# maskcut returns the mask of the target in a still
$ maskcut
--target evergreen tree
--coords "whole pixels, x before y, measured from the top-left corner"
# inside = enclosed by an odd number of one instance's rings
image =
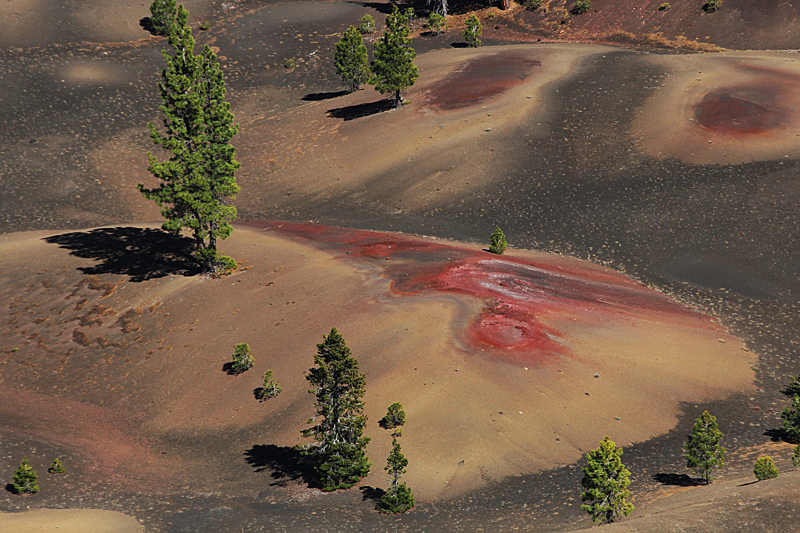
[[[218,274],[235,268],[235,261],[217,251],[217,240],[227,238],[232,230],[231,222],[236,218],[236,208],[225,203],[239,191],[234,175],[240,164],[234,159],[235,149],[229,142],[239,127],[234,125],[229,103],[225,100],[226,92],[224,79],[217,57],[207,44],[200,55],[195,55],[195,42],[187,22],[188,13],[181,4],[178,9],[176,21],[170,23],[168,41],[173,53],[162,52],[167,65],[159,85],[162,101],[160,108],[165,113],[164,126],[167,133],[161,134],[151,122],[149,128],[153,142],[172,154],[168,161],[160,162],[149,152],[149,171],[162,182],[156,189],[148,189],[140,184],[138,188],[146,198],[153,200],[162,208],[164,230],[177,233],[186,228],[193,232],[195,243],[195,257],[207,272]]]
[[[800,395],[800,374],[790,380],[790,381],[785,390],[788,394],[795,395]]]
[[[413,85],[418,77],[418,68],[413,64],[416,54],[409,37],[410,29],[410,21],[407,15],[402,14],[396,4],[393,10],[386,18],[387,29],[384,31],[382,39],[375,43],[374,52],[375,59],[372,64],[372,70],[375,76],[375,89],[383,94],[394,93],[394,108],[399,107],[402,102],[401,91]]]
[[[51,464],[48,468],[48,472],[52,474],[56,474],[65,473],[65,468],[59,458],[55,458]]]
[[[444,16],[436,12],[431,12],[428,21],[428,25],[431,31],[435,32],[438,37],[441,33],[441,32],[447,29],[447,25],[446,20]]]
[[[395,402],[388,407],[386,416],[379,423],[385,429],[392,429],[405,425],[405,413],[401,404],[397,402]]]
[[[758,481],[775,478],[779,476],[779,471],[773,460],[770,456],[761,456],[756,461],[754,465],[754,473]]]
[[[38,477],[32,466],[31,467],[27,458],[23,458],[20,465],[13,476],[12,485],[14,492],[18,494],[29,493],[35,493],[39,491],[39,487],[37,484]]]
[[[363,83],[367,83],[371,79],[371,74],[368,63],[368,58],[367,49],[363,42],[363,38],[361,32],[353,26],[350,26],[344,33],[340,41],[336,44],[334,57],[337,74],[341,77],[343,85],[347,86],[351,93],[358,90]]]
[[[308,422],[317,424],[303,431],[303,436],[315,438],[315,443],[306,448],[305,453],[314,458],[315,481],[323,490],[328,491],[351,487],[368,474],[371,465],[366,455],[366,447],[370,439],[362,435],[368,418],[363,413],[364,408],[365,376],[359,373],[357,360],[352,356],[342,337],[334,327],[328,335],[323,337],[324,342],[317,345],[318,351],[314,358],[316,366],[307,373],[306,378],[312,386],[309,392],[316,395],[317,416]]]
[[[787,442],[796,443],[800,443],[800,396],[795,395],[793,401],[792,406],[784,409],[783,410],[780,415],[783,421],[783,429],[786,435]]]
[[[273,370],[268,370],[264,375],[262,387],[259,388],[256,395],[259,400],[267,400],[275,397],[282,391],[282,387],[273,379]]]
[[[382,496],[377,506],[380,511],[391,514],[399,514],[407,511],[414,506],[414,498],[412,493],[405,483],[399,483],[399,479],[402,474],[406,473],[406,468],[408,461],[401,452],[401,448],[395,436],[392,442],[392,450],[387,459],[387,464],[385,468],[389,474],[389,486],[386,492]]]
[[[725,448],[720,445],[723,434],[719,431],[715,417],[704,411],[700,417],[696,419],[692,432],[687,438],[687,442],[684,446],[684,456],[687,461],[687,468],[692,469],[694,473],[699,474],[707,485],[713,478],[713,471],[724,466]]]
[[[241,373],[251,368],[254,364],[254,360],[248,343],[239,343],[235,345],[233,359],[231,366],[232,373]]]
[[[480,38],[482,34],[482,25],[477,16],[473,14],[466,21],[466,27],[463,33],[465,39],[470,47],[478,47],[481,43]]]
[[[150,7],[151,16],[149,18],[151,31],[157,35],[168,35],[170,24],[175,21],[177,14],[176,0],[154,0]]]
[[[499,227],[490,235],[490,245],[489,250],[491,253],[500,254],[504,253],[507,247],[507,242],[503,231]]]
[[[366,14],[361,18],[361,22],[359,30],[361,34],[370,34],[376,32],[376,26],[374,18],[370,14]]]
[[[794,449],[791,461],[793,466],[796,467],[800,466],[800,444],[797,444]]]
[[[630,472],[621,461],[622,449],[616,447],[615,443],[606,436],[598,448],[586,454],[587,466],[583,467],[584,474],[581,483],[586,491],[582,493],[582,508],[589,513],[593,521],[603,523],[613,522],[621,515],[628,516],[632,511],[634,506],[626,500],[631,497],[628,488],[630,484]]]

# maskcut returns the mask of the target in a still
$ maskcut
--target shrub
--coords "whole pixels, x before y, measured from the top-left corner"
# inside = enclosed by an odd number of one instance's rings
[[[708,0],[703,6],[703,10],[709,13],[714,13],[720,8],[722,4],[722,0]]]
[[[796,467],[800,466],[800,444],[799,444],[795,446],[792,458],[792,463],[794,467]]]
[[[587,12],[591,9],[591,0],[577,0],[574,5],[571,11],[573,15],[578,15],[583,14]]]
[[[262,400],[270,399],[275,397],[283,390],[278,383],[273,380],[273,370],[268,370],[264,375],[263,385],[257,390],[256,395],[257,399]]]
[[[395,402],[388,407],[387,413],[384,418],[380,422],[381,426],[386,429],[393,429],[397,427],[405,425],[405,413],[401,403]]]
[[[209,30],[211,26],[209,21],[205,20],[207,21],[204,21],[200,24],[199,29],[205,31],[205,30]]]
[[[23,458],[19,467],[16,471],[13,477],[12,484],[13,491],[18,494],[31,493],[35,493],[39,491],[39,487],[37,484],[38,477],[33,467],[31,467],[27,458]]]
[[[466,21],[466,27],[463,33],[465,39],[470,47],[478,47],[481,43],[480,37],[482,34],[482,25],[477,16],[473,14]]]
[[[243,372],[251,368],[254,363],[254,359],[251,353],[250,348],[248,343],[237,343],[235,346],[232,364],[231,367],[232,372],[237,373]]]
[[[670,8],[671,10],[671,4],[667,2],[665,2],[661,4],[659,8],[660,11],[668,11]]]
[[[491,253],[500,254],[504,253],[507,247],[507,242],[504,234],[502,230],[498,227],[492,234],[490,237],[490,243],[489,250]]]
[[[366,14],[361,18],[361,22],[359,30],[361,34],[370,34],[376,32],[376,26],[374,18],[370,14]]]
[[[779,471],[773,460],[770,456],[761,456],[756,461],[754,465],[754,473],[758,481],[775,478],[779,476]]]
[[[446,20],[444,16],[436,12],[432,12],[429,17],[428,22],[428,26],[430,30],[434,32],[438,35],[447,28]]]
[[[57,474],[64,473],[65,469],[62,463],[59,458],[55,458],[51,464],[48,468],[48,472],[52,474]]]
[[[543,5],[544,1],[545,0],[525,0],[524,5],[527,9],[532,11],[537,9],[541,7]]]
[[[295,68],[295,60],[292,58],[290,58],[286,60],[285,65],[284,65],[287,70],[291,70]]]

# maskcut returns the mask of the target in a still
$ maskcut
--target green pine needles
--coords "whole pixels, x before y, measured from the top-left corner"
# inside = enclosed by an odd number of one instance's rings
[[[387,27],[381,39],[374,44],[374,60],[372,64],[372,71],[375,76],[375,89],[382,94],[394,93],[394,108],[400,107],[403,101],[401,91],[413,86],[419,74],[414,61],[416,53],[411,43],[410,32],[410,20],[408,15],[400,12],[396,4],[391,14],[387,15],[386,21]]]
[[[401,404],[397,402],[395,402],[388,407],[386,416],[380,421],[380,426],[385,429],[394,429],[404,425],[406,416],[405,412]]]
[[[20,465],[14,475],[11,483],[13,490],[16,494],[36,493],[39,491],[39,487],[37,483],[38,477],[34,469],[29,463],[28,458],[23,458]]]
[[[241,373],[251,368],[254,363],[254,357],[253,357],[248,343],[237,343],[234,348],[234,353],[231,365],[231,372],[236,374]]]
[[[491,253],[500,254],[504,253],[507,247],[507,243],[506,238],[503,231],[499,227],[490,235],[490,243],[489,250]]]
[[[140,184],[138,188],[146,198],[154,201],[161,207],[164,218],[163,230],[175,233],[187,228],[192,231],[195,242],[195,257],[207,273],[219,275],[229,272],[236,267],[235,261],[217,251],[217,240],[227,238],[232,232],[231,222],[237,217],[236,208],[226,204],[240,190],[233,176],[240,165],[235,159],[235,148],[229,143],[237,131],[226,95],[224,77],[217,57],[207,44],[200,55],[195,55],[195,42],[187,22],[188,12],[180,5],[174,22],[169,23],[168,42],[173,54],[162,51],[167,67],[163,71],[160,86],[165,133],[160,133],[152,123],[148,124],[153,142],[172,154],[167,161],[160,162],[149,152],[149,170],[162,184],[151,190]]]
[[[621,515],[627,516],[631,513],[634,507],[632,503],[626,501],[631,497],[628,488],[630,484],[630,472],[621,461],[622,449],[616,447],[615,443],[606,436],[598,448],[586,454],[587,466],[583,467],[584,475],[580,483],[585,490],[581,496],[583,503],[581,507],[589,513],[593,521],[601,523],[612,523]]]
[[[723,434],[719,431],[715,417],[704,411],[700,417],[696,419],[692,432],[687,438],[687,442],[684,446],[684,456],[687,462],[687,466],[707,484],[713,479],[713,471],[723,467],[726,450],[720,444]]]
[[[779,471],[772,457],[768,456],[760,456],[756,461],[754,465],[754,474],[758,481],[775,478],[779,477]]]
[[[153,34],[166,36],[169,32],[170,24],[175,21],[177,14],[176,0],[154,0],[150,7],[151,16],[149,18],[150,25]]]
[[[65,468],[62,462],[59,458],[55,458],[48,468],[48,472],[52,474],[58,474],[65,473]]]
[[[403,513],[409,510],[414,506],[415,502],[413,495],[409,487],[404,483],[399,483],[399,479],[402,474],[406,473],[406,468],[408,461],[401,452],[401,448],[395,436],[392,442],[392,450],[387,459],[387,464],[385,468],[389,474],[389,488],[385,491],[376,507],[379,511],[389,514],[398,514]]]
[[[463,35],[467,43],[471,47],[477,47],[482,43],[480,39],[482,32],[482,25],[477,16],[473,14],[466,21],[466,27],[464,30]]]
[[[787,441],[795,444],[800,443],[800,396],[795,395],[792,402],[792,406],[783,409],[780,416],[783,421],[783,429]]]
[[[352,92],[358,90],[362,84],[369,82],[372,76],[369,66],[367,49],[363,41],[362,32],[351,25],[344,33],[340,41],[336,44],[334,57],[336,72],[341,78],[343,84]]]
[[[256,394],[257,399],[262,400],[267,400],[275,397],[282,392],[282,387],[273,379],[273,370],[269,370],[264,374],[263,381],[263,385],[257,389]]]
[[[328,335],[323,337],[324,341],[317,346],[318,351],[314,358],[316,366],[308,371],[306,378],[311,385],[310,393],[315,395],[316,416],[308,422],[317,424],[301,432],[304,437],[314,437],[315,443],[306,447],[305,454],[311,456],[314,462],[315,483],[323,490],[330,491],[352,487],[368,474],[371,466],[366,454],[366,447],[370,439],[362,434],[368,418],[363,413],[364,408],[365,378],[359,371],[357,360],[352,356],[342,337],[334,327]]]

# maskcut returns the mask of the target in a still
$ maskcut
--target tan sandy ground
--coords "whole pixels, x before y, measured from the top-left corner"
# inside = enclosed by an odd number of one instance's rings
[[[0,513],[0,531],[32,533],[143,533],[144,529],[135,518],[118,512],[102,510],[86,509],[42,509],[15,513]]]
[[[93,264],[39,238],[45,233],[3,235],[0,240],[3,267],[0,278],[5,303],[0,312],[0,324],[7,343],[0,362],[0,393],[26,388],[31,399],[16,406],[30,419],[22,433],[52,440],[87,457],[88,462],[139,486],[158,487],[160,461],[171,461],[173,475],[163,489],[185,482],[209,490],[228,490],[240,483],[263,484],[262,476],[225,481],[225,460],[176,449],[158,457],[149,442],[163,437],[219,439],[253,425],[264,427],[255,441],[220,444],[234,459],[255,443],[290,446],[304,442],[299,436],[313,410],[303,373],[312,366],[316,346],[334,325],[342,333],[367,376],[368,451],[374,466],[365,484],[384,487],[383,461],[390,448],[390,435],[376,426],[390,402],[402,402],[409,417],[401,444],[411,464],[406,479],[421,499],[450,497],[504,477],[573,462],[607,434],[624,446],[666,432],[674,426],[680,402],[701,402],[752,389],[751,355],[740,342],[707,320],[690,314],[628,313],[566,314],[545,324],[559,330],[574,355],[525,366],[466,349],[456,340],[484,304],[472,297],[427,293],[415,296],[392,296],[381,266],[347,262],[323,251],[256,230],[239,228],[223,248],[244,263],[245,269],[219,281],[171,276],[134,284],[115,273],[96,277],[113,289],[73,288],[85,277],[74,268]],[[244,376],[230,376],[221,371],[236,342],[249,342],[257,362]],[[259,405],[252,395],[266,370],[271,368],[285,391],[275,399]],[[575,267],[579,260],[515,250],[510,255]],[[71,421],[48,436],[49,422],[71,404]],[[80,320],[96,305],[107,306],[97,321]],[[133,308],[133,325],[123,328],[117,319]],[[94,438],[118,441],[116,446],[86,445]],[[124,419],[130,423],[109,428],[107,424]],[[30,270],[30,259],[36,257],[39,271]],[[87,347],[74,342],[83,338],[91,340]],[[46,402],[53,394],[67,401]],[[583,263],[589,271],[607,269]]]
[[[797,111],[800,106],[800,66],[794,52],[731,52],[711,55],[665,55],[651,56],[651,60],[663,66],[669,73],[662,85],[642,107],[632,125],[632,133],[638,144],[649,154],[661,158],[674,157],[692,164],[734,164],[799,157],[800,153],[800,115]],[[709,93],[740,85],[765,87],[773,84],[783,86],[783,92],[777,93],[776,112],[786,123],[764,134],[732,135],[710,131],[698,125],[693,108]]]

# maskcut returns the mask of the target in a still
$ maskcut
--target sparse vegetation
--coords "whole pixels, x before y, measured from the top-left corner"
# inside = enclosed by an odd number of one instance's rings
[[[316,425],[301,432],[304,437],[313,437],[316,441],[303,452],[314,459],[315,481],[322,490],[329,491],[350,488],[369,473],[371,465],[366,455],[366,447],[370,439],[362,434],[368,418],[363,413],[364,408],[365,378],[359,371],[357,360],[352,356],[342,337],[334,327],[317,347],[318,351],[314,358],[315,366],[308,371],[306,378],[312,386],[310,393],[315,394],[317,415],[307,422]]]
[[[544,0],[524,0],[524,4],[525,8],[531,11],[535,10],[539,8],[544,4]]]
[[[209,30],[211,26],[209,21],[205,20],[200,24],[199,29],[204,31]]]
[[[162,51],[166,66],[159,84],[166,133],[160,133],[152,123],[148,124],[153,142],[173,155],[166,161],[160,162],[149,152],[149,171],[162,183],[152,190],[140,184],[138,188],[144,197],[157,203],[165,220],[162,226],[164,230],[177,234],[183,229],[191,229],[195,242],[194,258],[202,265],[205,272],[217,275],[225,274],[237,267],[235,261],[217,251],[217,240],[227,238],[232,232],[231,222],[237,217],[236,208],[227,203],[239,190],[234,175],[240,165],[235,159],[235,149],[229,142],[237,132],[226,96],[224,77],[217,57],[207,44],[200,55],[194,55],[195,42],[187,22],[189,13],[180,5],[175,24],[170,25],[168,42],[174,54]]]
[[[670,8],[671,10],[671,5],[669,2],[665,2],[661,4],[659,8],[660,11],[668,11]]]
[[[48,472],[52,474],[58,474],[65,473],[65,468],[63,464],[59,458],[55,458],[48,468]]]
[[[376,32],[376,24],[374,18],[369,14],[365,14],[360,21],[360,25],[359,30],[362,35],[370,34]]]
[[[790,395],[794,396],[795,395],[800,395],[800,373],[798,375],[790,380],[786,387],[785,392]]]
[[[713,471],[723,467],[726,450],[720,444],[723,434],[719,430],[715,417],[704,411],[700,417],[696,419],[692,432],[687,438],[687,442],[684,446],[684,456],[687,462],[687,467],[700,476],[707,485],[713,478]]]
[[[397,402],[395,402],[388,407],[387,413],[384,418],[380,421],[380,425],[385,429],[393,429],[405,425],[405,412],[401,404]]]
[[[779,471],[772,457],[768,456],[760,456],[756,461],[754,465],[754,473],[758,481],[775,478],[779,477]]]
[[[231,366],[231,371],[238,374],[244,372],[252,367],[254,363],[254,357],[253,357],[248,343],[239,343],[235,345],[234,350],[233,358]]]
[[[362,33],[351,25],[344,33],[342,37],[335,47],[334,60],[337,74],[341,77],[342,83],[351,92],[358,90],[362,85],[370,80],[372,75],[369,66],[367,49],[363,41]]]
[[[708,13],[714,13],[720,8],[722,4],[722,0],[709,0],[703,5],[702,9]]]
[[[437,35],[440,35],[442,31],[446,30],[447,28],[446,18],[442,15],[435,12],[431,12],[428,19],[428,25],[429,29]]]
[[[587,12],[591,9],[591,0],[577,0],[570,12],[574,15],[578,15],[583,14]]]
[[[154,0],[150,6],[150,15],[149,19],[151,31],[157,35],[165,36],[169,34],[171,24],[175,22],[177,15],[177,6],[175,0]]]
[[[490,241],[489,252],[497,254],[503,254],[507,248],[507,242],[504,233],[501,228],[497,227],[490,237]]]
[[[780,416],[783,421],[783,428],[787,441],[793,443],[800,443],[800,395],[795,395],[792,402],[792,406],[783,409]]]
[[[12,485],[13,490],[16,494],[35,493],[39,492],[39,487],[37,483],[38,477],[34,469],[29,463],[28,458],[23,458],[20,465],[13,476]]]
[[[584,475],[580,484],[587,490],[580,495],[583,502],[582,508],[588,512],[593,521],[603,524],[613,522],[621,515],[627,516],[633,511],[634,505],[626,501],[631,497],[628,488],[630,484],[630,472],[621,461],[622,449],[617,447],[606,435],[598,448],[586,454],[587,466],[583,467]]]
[[[295,68],[296,64],[294,59],[292,58],[288,58],[285,62],[284,66],[286,70],[292,70]]]
[[[408,461],[401,452],[401,448],[395,436],[392,442],[392,450],[387,459],[387,464],[385,468],[389,474],[389,486],[382,496],[376,507],[383,513],[392,514],[398,514],[403,513],[409,510],[414,506],[415,502],[413,495],[409,487],[404,483],[399,483],[399,479],[402,474],[406,473],[406,468]]]
[[[471,47],[478,47],[481,43],[480,38],[482,34],[482,25],[477,16],[473,14],[466,21],[466,27],[464,30],[463,35],[467,43]]]
[[[275,397],[282,391],[282,387],[274,380],[272,369],[265,372],[263,380],[263,385],[257,390],[256,397],[260,400],[267,400]]]
[[[375,43],[374,52],[375,59],[372,64],[372,71],[375,76],[374,82],[376,90],[383,94],[394,93],[394,108],[400,107],[403,101],[401,91],[413,85],[418,77],[418,70],[413,61],[416,57],[416,53],[411,44],[410,34],[410,21],[407,15],[400,13],[399,8],[395,5],[393,11],[386,18],[387,29],[384,31],[382,39]]]
[[[800,466],[800,444],[797,444],[794,449],[791,461],[793,466],[796,467]]]

